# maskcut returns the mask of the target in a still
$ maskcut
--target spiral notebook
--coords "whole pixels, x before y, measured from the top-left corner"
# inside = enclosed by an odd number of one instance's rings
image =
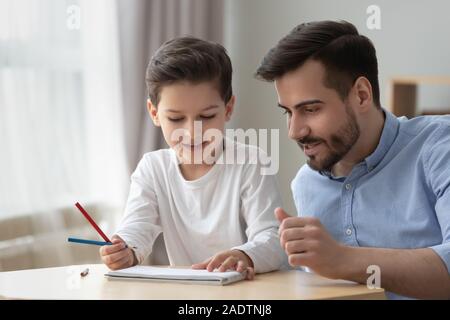
[[[153,266],[136,266],[128,268],[109,272],[104,275],[113,280],[125,279],[134,280],[145,280],[170,282],[185,283],[198,284],[221,285],[225,285],[245,279],[245,273],[241,273],[234,271],[219,272],[217,271],[209,272],[206,270],[198,270],[182,268],[152,267]]]

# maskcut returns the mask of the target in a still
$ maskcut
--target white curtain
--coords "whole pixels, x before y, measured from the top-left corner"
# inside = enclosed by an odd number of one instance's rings
[[[0,173],[0,218],[13,214],[36,212],[71,205],[75,202],[107,202],[119,205],[123,203],[126,176],[123,134],[121,115],[121,90],[117,36],[116,9],[114,2],[105,0],[87,1],[35,0],[0,0],[0,7]],[[71,29],[68,25],[73,6],[80,9],[81,22],[79,28]]]

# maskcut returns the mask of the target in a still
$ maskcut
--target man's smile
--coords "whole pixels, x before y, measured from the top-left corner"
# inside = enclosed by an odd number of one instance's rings
[[[316,143],[302,144],[305,155],[309,157],[316,155],[318,152],[322,143],[323,142],[314,142]]]

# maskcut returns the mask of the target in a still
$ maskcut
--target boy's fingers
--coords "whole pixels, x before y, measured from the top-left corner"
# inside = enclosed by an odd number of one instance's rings
[[[117,257],[121,257],[129,253],[126,252],[129,250],[119,249],[111,253],[106,252],[107,248],[106,248],[104,249],[103,250],[102,259],[106,261],[114,261],[118,260]]]
[[[237,264],[237,266],[236,271],[241,273],[245,271],[246,270],[245,263],[241,260],[239,260]]]
[[[119,251],[125,248],[125,246],[126,246],[124,242],[120,242],[112,245],[106,245],[101,247],[100,250],[101,255],[108,255]]]
[[[110,254],[116,251],[113,249],[115,248],[111,249],[111,247],[116,246],[118,245],[105,245],[101,247],[100,248],[100,254],[101,256],[105,256]]]
[[[229,269],[233,269],[239,260],[235,257],[233,256],[229,256],[221,265],[219,269],[219,272],[224,272],[228,270]]]
[[[211,259],[212,258],[209,258],[204,261],[200,263],[194,264],[190,267],[193,269],[205,269],[209,263]]]
[[[226,257],[227,256],[221,255],[223,254],[219,254],[215,256],[214,256],[207,266],[208,267],[206,267],[209,272],[211,272],[219,266],[220,266]]]
[[[121,259],[111,264],[108,264],[108,267],[113,270],[116,270],[125,268],[131,265],[130,257],[128,256],[126,256]]]
[[[104,256],[103,257],[103,261],[107,264],[109,265],[114,263],[124,258],[125,257],[129,257],[130,253],[128,250],[122,250],[115,253]]]
[[[246,279],[248,280],[252,280],[254,279],[255,271],[254,273],[254,268],[250,267],[247,267],[247,272]]]

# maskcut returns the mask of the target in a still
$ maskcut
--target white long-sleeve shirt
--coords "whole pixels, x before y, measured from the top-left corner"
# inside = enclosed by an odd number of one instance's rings
[[[237,249],[244,251],[253,261],[256,272],[267,272],[281,268],[287,259],[279,243],[278,232],[279,224],[274,215],[274,209],[282,204],[275,175],[261,175],[261,163],[257,156],[261,150],[256,147],[234,142],[228,138],[223,156],[233,148],[235,153],[243,152],[247,154],[245,163],[237,163],[216,164],[202,177],[193,181],[185,180],[181,173],[177,156],[172,149],[165,149],[147,153],[143,156],[131,178],[131,185],[124,217],[116,232],[128,245],[138,247],[134,250],[140,264],[151,252],[154,242],[159,234],[163,232],[165,245],[171,266],[180,265],[184,266],[201,262],[222,250]]]

